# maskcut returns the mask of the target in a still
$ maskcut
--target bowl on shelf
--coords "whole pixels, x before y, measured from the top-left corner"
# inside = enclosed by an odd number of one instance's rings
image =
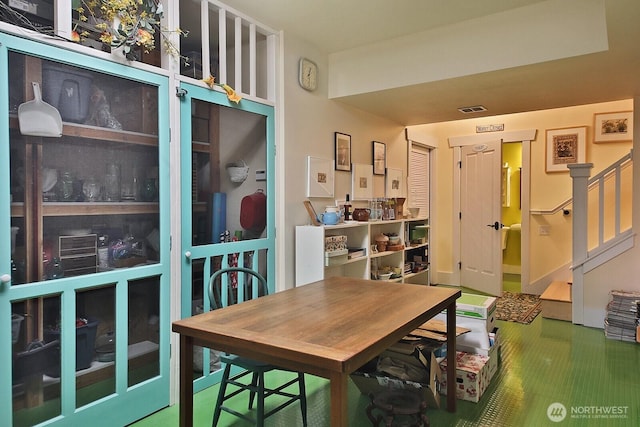
[[[388,272],[390,273],[378,273],[378,276],[379,280],[390,280],[390,279],[393,274],[394,273]]]
[[[398,245],[400,242],[400,237],[396,234],[389,234],[388,236],[389,238],[388,245],[394,246],[392,245]]]

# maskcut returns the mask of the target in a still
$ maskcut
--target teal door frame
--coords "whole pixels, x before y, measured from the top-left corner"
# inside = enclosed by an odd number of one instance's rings
[[[193,276],[192,265],[195,260],[204,260],[204,266],[201,281],[204,287],[208,282],[208,272],[212,271],[211,261],[213,257],[221,257],[223,265],[227,265],[227,257],[231,254],[250,252],[266,251],[266,268],[269,273],[266,278],[269,293],[275,292],[275,200],[273,196],[275,192],[275,116],[274,107],[244,99],[237,104],[229,101],[225,93],[198,86],[182,83],[178,89],[180,98],[181,182],[181,216],[182,220],[181,243],[182,268],[181,273],[181,318],[192,316],[192,284]],[[248,112],[264,116],[266,120],[266,180],[267,208],[266,237],[235,242],[192,245],[193,228],[192,219],[192,118],[192,107],[194,99],[205,102]],[[199,391],[220,381],[222,373],[220,369],[209,373],[210,351],[203,351],[202,360],[204,375],[194,380],[194,391]],[[205,292],[204,310],[208,311],[209,303]]]
[[[170,234],[169,152],[170,130],[167,124],[158,128],[159,199],[160,262],[154,264],[87,275],[63,278],[45,282],[35,282],[12,286],[10,282],[0,284],[0,386],[0,425],[11,426],[13,422],[12,387],[11,302],[51,295],[59,295],[61,304],[61,366],[60,415],[43,423],[52,426],[87,425],[108,427],[127,424],[169,405],[170,393],[169,339],[170,333]],[[167,77],[135,68],[37,42],[0,33],[0,269],[0,276],[10,273],[10,223],[11,219],[10,192],[9,102],[8,97],[9,80],[8,55],[10,50],[128,79],[158,87],[158,123],[169,124],[169,90]],[[75,377],[76,349],[75,334],[66,331],[75,331],[76,309],[76,292],[97,287],[114,284],[116,308],[115,330],[118,341],[115,354],[115,393],[76,409],[76,384]],[[129,282],[149,277],[159,277],[159,375],[132,386],[127,383],[128,296]]]

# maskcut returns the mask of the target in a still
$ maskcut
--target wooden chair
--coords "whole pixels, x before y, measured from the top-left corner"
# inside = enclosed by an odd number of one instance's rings
[[[296,377],[275,388],[266,388],[264,373],[279,369],[277,366],[234,355],[222,354],[221,359],[225,366],[215,407],[212,426],[216,427],[222,411],[226,412],[262,427],[265,419],[293,403],[299,400],[302,414],[303,426],[307,426],[307,412],[304,374],[299,372]],[[211,308],[216,309],[266,295],[268,292],[266,279],[258,273],[250,269],[242,267],[229,267],[217,271],[211,276],[208,289]],[[257,412],[255,420],[248,416],[224,405],[225,401],[245,391],[249,391],[249,403],[248,408],[252,410],[254,400],[257,396]],[[265,413],[265,398],[273,395],[286,397],[287,400]],[[298,394],[284,390],[298,382]],[[235,375],[231,376],[231,370],[233,366],[241,367],[243,371]],[[232,287],[234,275],[236,279],[236,287]],[[229,385],[236,387],[228,390]]]

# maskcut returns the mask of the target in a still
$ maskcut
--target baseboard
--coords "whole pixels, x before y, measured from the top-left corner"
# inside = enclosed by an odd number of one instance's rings
[[[522,284],[522,293],[527,293],[541,295],[553,281],[559,281],[572,282],[572,273],[569,262],[554,271],[547,274],[528,284]]]

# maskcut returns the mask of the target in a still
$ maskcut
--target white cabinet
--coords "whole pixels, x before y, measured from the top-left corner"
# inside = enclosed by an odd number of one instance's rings
[[[296,257],[295,264],[296,286],[307,284],[330,276],[345,276],[365,278],[369,275],[368,267],[369,235],[368,223],[364,222],[359,223],[356,222],[331,226],[296,226]],[[352,258],[347,254],[340,256],[338,260],[325,258],[325,238],[334,236],[346,236],[346,246],[353,249],[358,248],[363,250],[362,256]]]
[[[429,247],[428,218],[415,218],[384,221],[352,222],[329,226],[319,226],[305,225],[296,227],[295,274],[296,287],[332,276],[342,276],[362,278],[376,278],[378,270],[388,270],[395,273],[388,281],[429,285],[428,245]],[[382,234],[396,234],[400,236],[402,247],[393,250],[377,251],[372,249],[375,244],[375,236]],[[336,236],[346,236],[346,245],[349,249],[348,253],[334,257],[327,257],[325,246],[327,239]],[[362,249],[361,253],[355,250]]]

